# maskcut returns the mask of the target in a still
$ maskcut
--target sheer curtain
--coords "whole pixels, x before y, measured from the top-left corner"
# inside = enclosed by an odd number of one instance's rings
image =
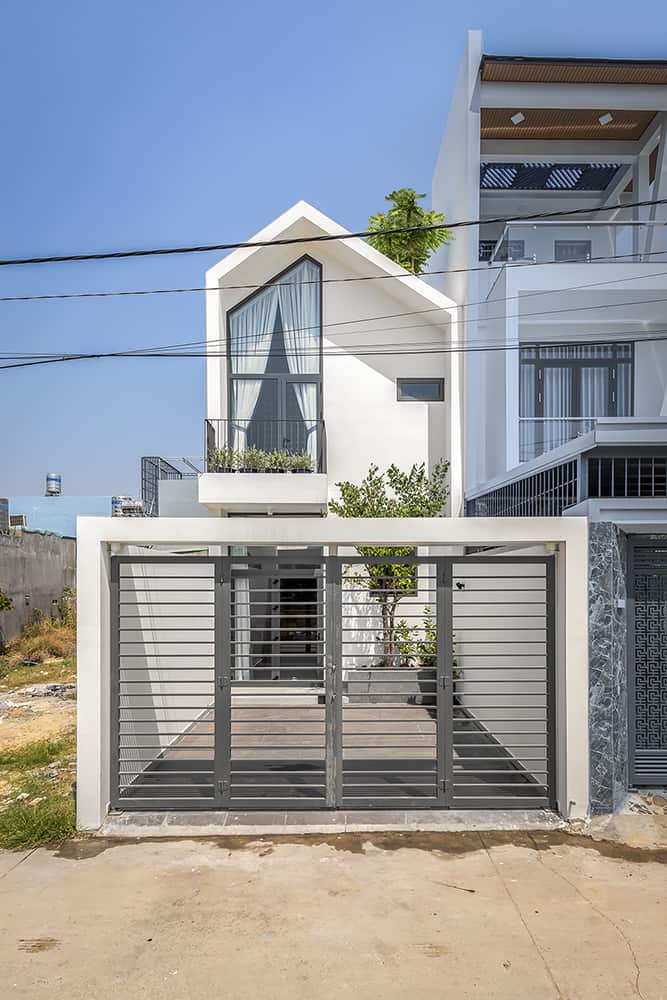
[[[537,442],[538,448],[537,455],[566,443],[574,435],[572,431],[573,397],[573,370],[568,367],[553,367],[545,366],[543,370],[543,414],[545,418],[538,433],[542,439]]]
[[[301,375],[318,374],[320,370],[321,319],[320,314],[320,268],[312,262],[304,260],[290,275],[294,278],[279,285],[280,308],[284,341],[290,374]],[[317,462],[318,443],[317,439],[318,389],[317,383],[305,381],[292,383],[306,432],[307,450],[313,462]]]
[[[265,374],[275,325],[279,299],[277,288],[271,287],[254,296],[251,300],[230,314],[230,339],[231,371],[234,376]],[[262,385],[261,379],[234,379],[232,385],[232,447],[239,451],[246,447],[248,426],[256,407]]]
[[[280,283],[278,288],[284,340],[290,372],[294,374],[318,374],[320,367],[320,271],[318,266],[309,261],[304,261],[290,273],[290,279]]]

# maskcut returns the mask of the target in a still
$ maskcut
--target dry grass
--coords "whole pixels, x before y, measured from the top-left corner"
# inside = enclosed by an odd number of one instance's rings
[[[5,658],[0,658],[0,692],[12,691],[35,684],[68,683],[76,682],[76,662],[74,657],[69,657],[63,660],[58,659],[48,660],[32,665],[25,665],[21,662],[14,666]]]
[[[62,659],[73,656],[76,650],[76,633],[74,625],[68,622],[43,619],[26,624],[20,637],[11,641],[7,647],[4,658],[11,666],[16,666],[26,660],[40,662],[51,659]]]

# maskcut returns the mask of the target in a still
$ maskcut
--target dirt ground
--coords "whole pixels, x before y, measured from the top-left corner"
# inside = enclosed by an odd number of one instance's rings
[[[555,832],[522,833],[388,833],[252,839],[121,841],[87,840],[66,844],[59,850],[0,855],[0,966],[4,997],[58,1000],[121,995],[131,1000],[223,998],[275,1000],[309,998],[532,998],[638,998],[652,1000],[667,997],[665,954],[667,846],[649,849]],[[645,816],[625,818],[639,828]]]

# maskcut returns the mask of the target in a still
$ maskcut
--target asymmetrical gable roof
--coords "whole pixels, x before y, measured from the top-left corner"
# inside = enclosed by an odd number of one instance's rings
[[[282,239],[305,237],[349,237],[336,242],[337,250],[354,258],[357,269],[361,260],[368,274],[379,273],[394,277],[397,281],[391,283],[394,295],[401,290],[409,297],[419,296],[433,306],[447,310],[456,309],[456,303],[420,278],[403,269],[395,262],[374,248],[362,238],[350,236],[349,231],[302,199],[250,238],[249,242],[259,245],[236,249],[207,271],[207,285],[217,283],[222,284],[239,268],[264,249],[266,244],[277,244]],[[317,257],[318,248],[326,247],[331,241],[295,243],[295,249],[299,254],[308,253]]]

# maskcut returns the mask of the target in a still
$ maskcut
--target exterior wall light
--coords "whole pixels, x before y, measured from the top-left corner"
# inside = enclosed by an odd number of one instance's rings
[[[602,126],[606,126],[613,121],[613,115],[608,112],[598,117],[599,124]]]
[[[518,125],[525,120],[525,116],[522,112],[518,111],[513,115],[511,116],[510,120],[514,125]]]

